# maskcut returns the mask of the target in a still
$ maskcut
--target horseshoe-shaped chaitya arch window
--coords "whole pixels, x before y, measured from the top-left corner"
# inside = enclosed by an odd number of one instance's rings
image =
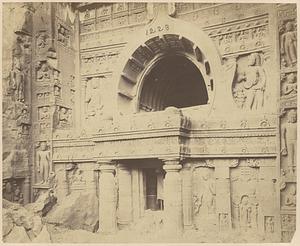
[[[133,113],[143,111],[155,111],[164,110],[166,107],[173,106],[180,108],[207,104],[212,105],[218,85],[225,78],[222,78],[221,59],[215,46],[212,41],[201,29],[196,27],[189,23],[166,16],[163,16],[147,25],[141,32],[136,35],[136,40],[130,41],[125,49],[119,70],[116,74],[117,86],[116,90],[117,102],[117,111],[123,113]]]

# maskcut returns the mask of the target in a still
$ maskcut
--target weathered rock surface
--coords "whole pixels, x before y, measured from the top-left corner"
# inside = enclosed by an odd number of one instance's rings
[[[41,232],[39,233],[37,237],[36,237],[31,241],[34,243],[52,243],[51,238],[46,226],[44,225],[42,228]]]
[[[25,204],[25,208],[34,212],[35,213],[41,213],[43,208],[44,208],[45,204],[46,201],[48,196],[48,192],[44,192],[46,193],[42,193],[34,203],[30,203],[26,205]]]
[[[24,227],[20,226],[14,226],[11,232],[5,237],[3,241],[7,243],[30,243],[31,241],[28,236]]]
[[[76,230],[80,229],[89,231],[93,232],[97,231],[98,221],[98,200],[95,194],[91,192],[86,193],[73,193],[68,196],[62,201],[58,204],[55,205],[45,218],[45,221],[50,224],[58,225],[63,226],[69,229]]]
[[[19,204],[13,203],[3,199],[3,212],[2,216],[3,220],[3,241],[11,243],[27,243],[32,241],[36,242],[45,243],[51,242],[49,233],[47,231],[45,226],[44,230],[42,220],[38,213],[34,213],[32,209],[27,209]],[[32,208],[31,206],[26,208]]]
[[[39,234],[42,230],[43,226],[42,221],[40,217],[36,215],[36,216],[33,217],[33,225],[32,232],[33,232],[35,236],[39,235]]]
[[[9,234],[12,230],[14,226],[13,219],[12,220],[10,213],[6,210],[8,209],[3,209],[2,212],[2,233],[3,237],[4,237]]]

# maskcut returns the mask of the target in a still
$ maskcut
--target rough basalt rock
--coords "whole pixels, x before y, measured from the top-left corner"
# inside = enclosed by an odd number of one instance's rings
[[[86,193],[73,193],[69,195],[62,201],[58,204],[55,205],[45,218],[46,223],[62,226],[73,230],[77,230],[81,229],[93,232],[97,231],[98,227],[98,199],[94,193],[90,192]]]
[[[3,241],[6,243],[30,243],[31,241],[26,232],[25,228],[21,226],[14,226],[11,232],[5,237]]]

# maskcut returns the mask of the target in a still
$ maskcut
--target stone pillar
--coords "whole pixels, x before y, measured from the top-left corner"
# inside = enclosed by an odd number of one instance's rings
[[[27,176],[24,181],[23,188],[24,205],[28,204],[30,201],[30,178]]]
[[[139,219],[141,214],[140,211],[140,186],[139,173],[137,168],[133,168],[135,169],[132,169],[132,192],[133,216],[133,220],[135,221]]]
[[[114,174],[115,170],[115,166],[110,162],[101,163],[97,162],[100,164],[99,191],[99,231],[103,233],[115,233],[117,229],[116,216],[116,191]]]
[[[75,36],[74,42],[76,58],[75,61],[75,96],[78,100],[75,100],[75,128],[77,133],[80,133],[81,125],[83,122],[81,121],[83,112],[82,111],[80,103],[86,99],[81,97],[81,88],[80,81],[81,83],[80,76],[80,41],[79,36],[80,38],[79,29],[80,29],[79,12],[77,9],[75,13],[74,29],[75,33],[74,38]]]
[[[86,101],[85,103],[86,97],[86,91],[88,79],[87,78],[83,78],[81,81],[81,111],[80,109],[81,117],[81,125],[83,129],[84,127],[84,123],[86,119],[85,120],[86,114]]]
[[[88,191],[92,191],[96,196],[96,188],[95,171],[95,163],[93,162],[91,163],[85,163],[85,165],[81,167],[84,171],[84,174],[86,182],[86,188]]]
[[[183,228],[183,224],[182,219],[183,221],[182,202],[182,188],[181,179],[179,171],[182,167],[179,163],[179,159],[174,159],[170,160],[163,160],[164,163],[163,168],[166,172],[164,183],[164,228],[167,234],[175,236],[180,236],[182,232]]]
[[[193,210],[192,191],[192,180],[191,165],[189,164],[185,164],[182,170],[182,192],[183,212],[183,224],[185,228],[188,228],[193,226],[193,220],[192,218],[193,214]]]
[[[274,223],[281,218],[280,217],[276,210],[276,187],[275,183],[276,175],[276,166],[261,166],[259,169],[259,177],[258,190],[259,205],[258,228],[259,232],[264,232],[266,227],[265,222],[266,224],[266,219],[270,219],[270,223],[274,224],[273,233],[277,231],[277,235],[279,234],[279,229],[277,226],[280,222]],[[274,238],[276,235],[273,234]]]
[[[230,188],[230,169],[228,165],[226,166],[218,165],[215,167],[216,189],[216,206],[217,224],[219,228],[219,230],[225,230],[230,229],[232,228],[231,215],[231,209]]]
[[[118,217],[118,223],[120,227],[127,225],[131,223],[133,218],[132,203],[132,187],[131,172],[126,165],[120,164],[118,164]]]

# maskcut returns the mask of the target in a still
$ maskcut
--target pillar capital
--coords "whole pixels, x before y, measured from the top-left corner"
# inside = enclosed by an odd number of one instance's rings
[[[175,172],[179,171],[182,167],[182,165],[176,164],[165,164],[163,167],[163,169],[167,172]]]
[[[115,170],[115,162],[111,160],[99,160],[97,161],[98,167],[97,169],[101,171],[102,172],[114,172]]]
[[[181,163],[182,161],[182,159],[178,157],[171,157],[169,158],[162,158],[161,161],[166,165],[176,165]]]
[[[166,159],[161,159],[163,162],[164,163],[163,168],[166,172],[179,171],[182,167],[183,166],[179,163],[181,162],[180,158],[164,158]]]

